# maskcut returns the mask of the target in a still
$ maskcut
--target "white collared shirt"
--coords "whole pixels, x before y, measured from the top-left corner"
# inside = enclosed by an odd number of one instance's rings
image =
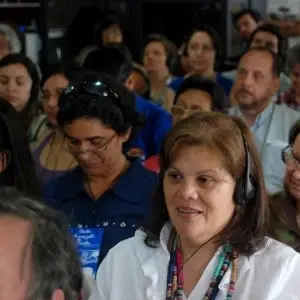
[[[283,190],[283,181],[285,170],[285,166],[281,158],[281,152],[288,144],[289,131],[293,124],[300,119],[300,113],[287,107],[286,105],[277,105],[272,101],[265,109],[262,113],[260,113],[256,119],[255,123],[251,126],[251,130],[256,139],[258,150],[261,156],[265,180],[269,193],[273,194]],[[229,109],[229,115],[244,118],[240,110],[237,106]]]
[[[144,242],[146,234],[138,229],[134,237],[120,243],[111,250],[98,269],[96,284],[89,300],[165,300],[167,280],[167,274],[170,255],[167,246],[172,227],[167,223],[162,230],[160,238],[160,245],[156,248],[148,247]],[[238,259],[238,274],[235,291],[232,300],[300,300],[300,255],[291,248],[270,238],[266,238],[265,246],[249,257],[240,255]],[[198,300],[203,298],[207,290],[218,262],[219,249],[209,263],[200,279],[189,296],[186,300]],[[226,300],[226,295],[230,279],[231,269],[228,269],[219,286],[219,292],[216,300]]]

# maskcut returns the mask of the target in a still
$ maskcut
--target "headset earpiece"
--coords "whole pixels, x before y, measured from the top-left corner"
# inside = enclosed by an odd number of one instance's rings
[[[234,198],[236,203],[240,205],[244,205],[246,204],[254,198],[256,193],[255,188],[251,180],[251,160],[250,155],[245,139],[244,135],[242,134],[243,143],[245,151],[245,169],[243,175],[237,181],[236,185]]]

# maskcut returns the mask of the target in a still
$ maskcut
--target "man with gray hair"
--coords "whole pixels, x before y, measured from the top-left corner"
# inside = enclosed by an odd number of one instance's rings
[[[60,215],[40,202],[26,196],[14,189],[10,188],[1,188],[0,193],[0,288],[0,299],[29,300],[79,300],[82,287],[82,275],[81,266],[72,237],[70,236],[68,226]]]

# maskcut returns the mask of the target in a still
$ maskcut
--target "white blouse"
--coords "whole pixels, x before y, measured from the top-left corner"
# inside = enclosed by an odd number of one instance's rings
[[[162,230],[160,238],[160,246],[154,248],[148,247],[144,242],[146,234],[138,229],[134,237],[119,243],[108,254],[101,264],[97,273],[96,284],[89,300],[165,300],[168,266],[170,256],[167,247],[168,240],[171,232],[171,224],[166,224]],[[300,255],[291,248],[270,238],[266,238],[265,246],[249,257],[240,255],[238,261],[238,276],[232,300],[300,300]],[[215,269],[218,263],[218,256],[221,250],[221,246],[206,268],[200,279],[186,300],[202,300],[210,283]],[[219,292],[216,300],[225,300],[228,286],[230,279],[231,269],[228,269],[219,286]]]

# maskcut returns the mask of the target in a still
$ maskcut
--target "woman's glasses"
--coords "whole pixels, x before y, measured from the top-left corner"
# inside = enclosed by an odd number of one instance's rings
[[[103,152],[107,150],[107,148],[112,141],[116,135],[117,134],[114,134],[103,143],[102,141],[100,142],[91,142],[91,145],[89,149],[82,150],[81,147],[81,142],[76,140],[71,139],[67,137],[65,138],[66,144],[66,150],[75,155],[79,155],[78,154],[90,152],[91,153]]]
[[[112,100],[115,104],[119,105],[122,104],[120,95],[116,92],[110,87],[106,84],[101,81],[73,81],[68,84],[68,86],[62,91],[62,95],[67,95],[71,93],[80,93],[85,92],[103,97],[107,97]]]
[[[288,146],[282,150],[282,159],[285,164],[289,167],[291,168],[295,168],[295,169],[300,167],[300,159],[296,157],[294,153],[291,145]]]

